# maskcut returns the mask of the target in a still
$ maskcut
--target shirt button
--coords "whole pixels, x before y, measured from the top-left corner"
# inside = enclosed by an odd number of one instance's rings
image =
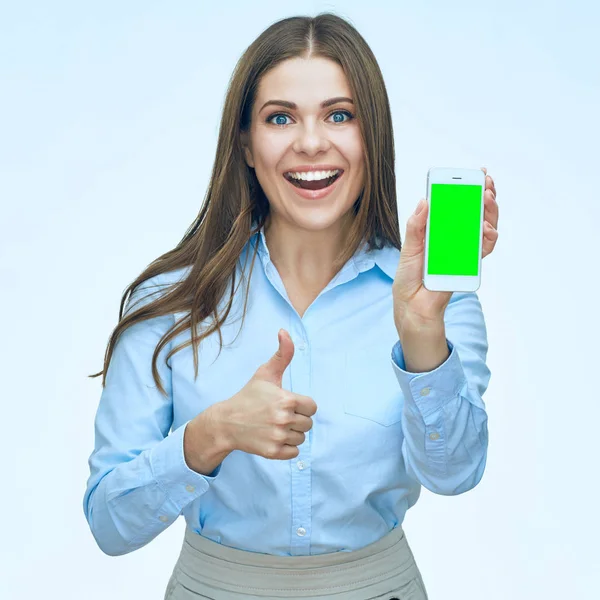
[[[297,535],[300,536],[304,536],[306,534],[306,530],[302,527],[301,527],[297,529]]]
[[[420,391],[420,395],[423,396],[424,396],[428,395],[431,389],[430,387],[425,387]]]
[[[440,438],[440,434],[438,432],[434,432],[429,435],[429,436],[431,440],[436,440]]]
[[[162,515],[159,517],[160,521],[165,522],[167,522],[169,520],[167,516]]]
[[[300,351],[304,351],[306,348],[306,344],[303,342],[299,342],[298,347],[298,348]]]
[[[195,486],[191,485],[186,485],[186,487],[185,489],[189,492],[194,492],[195,490]]]
[[[303,470],[305,467],[306,466],[304,462],[303,461],[299,461],[297,464],[297,466],[299,470]]]

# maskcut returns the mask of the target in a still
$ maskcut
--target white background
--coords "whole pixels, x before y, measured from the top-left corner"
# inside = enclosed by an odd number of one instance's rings
[[[104,556],[94,541],[81,509],[101,380],[87,375],[100,371],[109,334],[116,322],[123,289],[156,257],[174,247],[197,214],[208,184],[227,82],[242,52],[268,25],[284,17],[330,10],[352,22],[370,44],[384,73],[394,121],[399,221],[403,238],[408,218],[425,191],[426,171],[432,166],[486,167],[497,185],[500,236],[494,253],[483,261],[482,285],[478,292],[486,318],[492,376],[486,396],[490,439],[487,467],[481,484],[466,494],[449,498],[423,490],[419,503],[409,511],[403,525],[432,600],[585,599],[599,598],[598,469],[600,400],[595,382],[599,366],[598,289],[591,277],[598,274],[600,51],[598,40],[600,11],[594,2],[442,1],[244,2],[154,1],[30,2],[0,2],[0,307],[2,311],[2,386],[0,590],[1,598],[161,599],[180,550],[184,528],[183,517],[143,549],[121,557]]]

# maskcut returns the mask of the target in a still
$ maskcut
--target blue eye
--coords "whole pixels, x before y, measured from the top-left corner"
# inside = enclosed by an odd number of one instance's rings
[[[333,112],[328,116],[336,114],[345,114],[348,118],[347,120],[339,121],[339,120],[334,123],[341,124],[345,123],[355,117],[348,111],[344,110],[337,110]],[[270,123],[273,118],[278,117],[289,117],[288,113],[275,113],[271,115],[266,119],[266,123]],[[288,123],[272,123],[273,124],[280,127],[285,127]]]

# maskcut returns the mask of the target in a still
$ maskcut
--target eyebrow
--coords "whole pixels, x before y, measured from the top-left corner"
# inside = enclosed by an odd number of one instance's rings
[[[259,111],[259,114],[266,106],[273,105],[277,105],[285,107],[294,110],[298,108],[296,103],[283,100],[275,99],[277,100],[269,100],[263,105]],[[346,97],[335,97],[324,101],[320,104],[321,108],[325,108],[334,104],[341,102],[348,102],[354,104],[353,99]]]

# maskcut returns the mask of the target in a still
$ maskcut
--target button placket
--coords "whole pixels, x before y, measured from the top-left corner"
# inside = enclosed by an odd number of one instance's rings
[[[311,478],[310,473],[311,441],[310,432],[306,432],[305,441],[298,447],[299,455],[295,460],[290,460],[292,496],[292,513],[294,517],[292,521],[292,531],[291,551],[292,555],[306,555],[310,546],[310,538],[308,531],[311,525]],[[291,379],[290,391],[305,395],[311,396],[310,357],[310,345],[308,341],[308,334],[301,321],[293,324],[289,330],[295,347],[296,353],[289,370],[289,375]]]

